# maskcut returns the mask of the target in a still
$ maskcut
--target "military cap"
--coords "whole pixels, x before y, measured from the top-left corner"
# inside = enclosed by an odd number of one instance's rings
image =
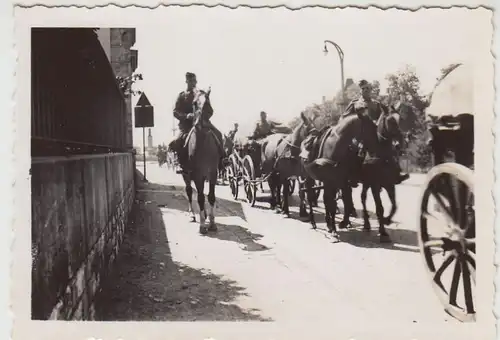
[[[190,72],[186,72],[186,76],[185,74],[186,79],[196,79],[196,75],[194,73]]]
[[[364,79],[363,78],[360,82],[359,80],[358,86],[359,84],[359,87],[368,86],[370,86],[370,83]]]

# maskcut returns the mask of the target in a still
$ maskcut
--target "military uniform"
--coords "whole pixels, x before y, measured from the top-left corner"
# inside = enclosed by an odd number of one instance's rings
[[[253,134],[253,139],[259,139],[264,138],[272,134],[273,124],[267,121],[258,120],[260,121],[256,123]]]
[[[175,107],[173,113],[174,117],[179,121],[178,123],[179,133],[176,139],[172,142],[171,149],[177,154],[178,160],[182,170],[186,170],[187,160],[187,151],[184,147],[185,140],[189,132],[193,126],[193,118],[188,117],[188,114],[193,113],[193,102],[195,95],[195,89],[180,92],[176,100]]]
[[[366,112],[368,117],[375,121],[376,121],[385,110],[380,102],[375,100],[371,100],[367,102],[364,98],[361,97],[351,101],[347,107],[345,111],[341,116],[341,118],[345,118],[351,116],[355,114],[361,114]]]

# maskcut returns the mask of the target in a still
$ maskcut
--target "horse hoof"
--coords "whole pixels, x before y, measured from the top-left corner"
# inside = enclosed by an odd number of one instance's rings
[[[208,229],[208,231],[212,232],[216,232],[217,231],[217,227],[215,223],[211,223]]]
[[[199,234],[206,235],[208,232],[208,228],[206,227],[202,227],[200,226],[199,232],[201,233]]]
[[[384,218],[383,221],[384,224],[387,225],[387,226],[392,224],[393,223],[392,219],[388,218]]]
[[[196,222],[196,218],[197,217],[193,216],[190,218],[190,222]]]
[[[340,242],[339,234],[337,232],[333,232],[332,234],[332,238],[335,244],[336,243]]]
[[[352,211],[354,212],[351,212],[350,216],[354,218],[357,218],[358,216],[357,212],[356,211]]]
[[[339,224],[339,229],[346,229],[349,224],[349,222],[345,221],[341,221]]]
[[[380,237],[380,243],[392,243],[392,241],[389,235],[385,234],[381,234]]]

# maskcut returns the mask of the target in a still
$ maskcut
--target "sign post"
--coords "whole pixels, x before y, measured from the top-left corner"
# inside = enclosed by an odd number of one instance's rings
[[[146,176],[146,149],[145,132],[145,128],[154,127],[154,111],[153,107],[143,91],[134,109],[135,117],[135,128],[143,128],[143,158],[144,166],[143,164],[144,176],[144,181],[147,181]]]

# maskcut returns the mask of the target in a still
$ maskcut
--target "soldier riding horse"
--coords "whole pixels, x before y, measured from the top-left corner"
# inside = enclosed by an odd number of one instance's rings
[[[223,155],[221,133],[208,121],[213,114],[209,99],[210,91],[206,92],[195,88],[196,78],[194,74],[187,72],[186,77],[188,90],[180,94],[173,114],[181,121],[178,127],[182,127],[180,136],[170,146],[177,154],[182,168],[181,172],[186,186],[186,192],[189,204],[189,211],[192,221],[196,221],[192,206],[192,193],[191,180],[195,183],[200,211],[200,233],[205,234],[209,231],[215,231],[216,227],[214,218],[215,192],[218,171]],[[206,227],[205,222],[207,215],[205,208],[204,184],[207,179],[209,183],[208,200],[210,207],[208,216],[210,226]],[[188,126],[192,127],[187,131]]]
[[[179,120],[179,136],[169,144],[169,150],[175,152],[177,156],[180,168],[176,173],[186,174],[190,171],[189,166],[187,150],[184,146],[187,137],[193,126],[193,122],[195,117],[194,106],[197,97],[198,99],[200,94],[206,94],[204,105],[204,126],[210,129],[215,134],[219,148],[222,150],[222,134],[209,120],[214,112],[210,102],[209,95],[210,94],[196,88],[197,83],[196,74],[187,71],[186,78],[187,90],[180,93],[177,98],[173,114],[175,118]],[[219,161],[219,166],[221,166],[222,160],[222,155]]]
[[[337,238],[337,234],[334,217],[337,205],[336,196],[338,190],[342,190],[344,205],[344,218],[342,225],[347,225],[352,208],[351,186],[364,176],[364,182],[369,183],[375,201],[381,242],[391,242],[385,228],[383,213],[383,208],[380,197],[381,187],[387,182],[387,177],[391,177],[395,182],[403,180],[407,175],[397,174],[397,180],[395,170],[399,170],[392,157],[392,145],[387,143],[388,137],[394,134],[394,129],[400,127],[393,124],[394,117],[383,110],[376,111],[374,117],[372,107],[380,107],[378,102],[372,103],[365,96],[366,102],[360,101],[352,104],[354,110],[346,113],[336,126],[330,127],[324,130],[315,138],[313,144],[307,139],[304,145],[311,144],[305,164],[305,168],[309,176],[324,183],[324,199],[328,229]],[[311,206],[310,214],[311,222],[314,226],[314,217]],[[368,83],[363,80],[360,84],[362,88]],[[361,155],[360,150],[364,151]],[[366,182],[366,178],[370,179]]]

